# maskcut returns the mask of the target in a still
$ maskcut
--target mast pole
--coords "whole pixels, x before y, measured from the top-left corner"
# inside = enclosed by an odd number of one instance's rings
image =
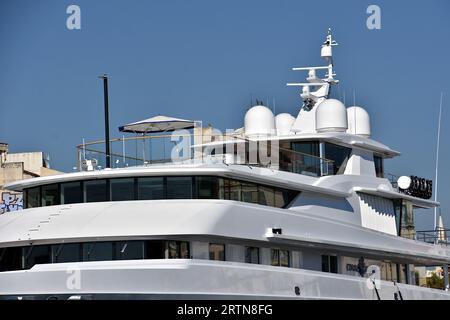
[[[438,124],[437,141],[435,169],[435,194],[434,201],[437,202],[438,190],[438,174],[439,156],[440,140],[441,122],[442,108],[443,96],[443,92],[441,92],[440,101],[439,113]],[[437,207],[435,207],[434,210],[434,230],[436,230],[437,226]]]

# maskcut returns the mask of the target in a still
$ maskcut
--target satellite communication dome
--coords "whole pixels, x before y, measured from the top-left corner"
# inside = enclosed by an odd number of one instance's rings
[[[246,112],[244,120],[245,136],[262,136],[273,135],[275,132],[275,124],[274,115],[270,109],[262,105],[256,105],[251,108]]]
[[[278,136],[289,135],[291,131],[291,128],[294,122],[295,122],[295,118],[293,116],[288,113],[280,113],[282,114],[278,114],[275,118],[275,122],[276,130]]]
[[[347,133],[359,135],[367,138],[370,137],[371,131],[370,121],[370,117],[366,110],[358,106],[353,106],[348,108],[347,107],[347,112],[348,128]]]
[[[334,99],[326,99],[318,105],[316,112],[316,129],[318,133],[325,132],[345,132],[347,129],[347,111],[344,105],[341,101]]]

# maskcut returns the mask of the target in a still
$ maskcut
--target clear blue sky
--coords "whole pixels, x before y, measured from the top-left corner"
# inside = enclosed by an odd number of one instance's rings
[[[386,171],[401,175],[413,174],[434,179],[434,170],[439,94],[444,91],[444,98],[439,195],[446,224],[450,226],[450,62],[450,34],[450,1],[323,1],[163,0],[156,1],[71,0],[38,1],[0,0],[0,141],[9,143],[11,152],[42,150],[50,154],[53,168],[71,172],[76,160],[75,145],[80,143],[83,137],[88,140],[103,139],[103,95],[101,81],[96,77],[106,72],[110,77],[111,136],[118,137],[117,126],[158,114],[164,114],[203,121],[221,129],[241,127],[251,94],[263,100],[268,96],[276,98],[277,112],[289,112],[296,116],[300,103],[296,89],[285,87],[286,82],[302,80],[297,73],[290,71],[290,67],[320,64],[319,49],[328,27],[332,27],[334,35],[340,45],[335,51],[335,62],[341,91],[346,91],[347,105],[355,89],[357,102],[371,113],[373,138],[402,152],[402,156],[386,162]],[[381,6],[381,30],[368,30],[366,26],[366,9],[371,3]],[[66,29],[66,7],[74,3],[81,7],[81,30]],[[420,228],[432,228],[432,211],[417,213],[416,220]]]

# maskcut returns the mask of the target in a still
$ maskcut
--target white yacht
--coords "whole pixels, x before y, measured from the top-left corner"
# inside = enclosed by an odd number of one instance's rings
[[[159,117],[122,127],[122,131],[141,132],[172,131],[179,128],[194,128],[191,136],[196,142],[187,149],[194,151],[187,159],[164,162],[147,161],[141,165],[99,169],[88,159],[80,172],[37,178],[10,183],[6,188],[24,193],[24,210],[0,214],[0,297],[4,299],[376,299],[450,299],[449,291],[420,287],[417,282],[415,269],[419,266],[440,266],[445,270],[447,286],[450,248],[443,243],[418,242],[414,227],[413,213],[416,208],[434,208],[440,204],[431,200],[431,180],[404,176],[396,182],[386,178],[383,162],[401,154],[370,138],[370,121],[368,113],[359,106],[346,107],[341,101],[330,97],[330,88],[337,83],[333,68],[332,49],[336,44],[329,32],[320,53],[326,62],[324,66],[293,69],[307,72],[306,82],[287,85],[300,87],[303,104],[296,117],[286,113],[276,115],[259,101],[246,112],[243,127],[223,134],[215,134],[211,128],[201,128],[195,122]]]

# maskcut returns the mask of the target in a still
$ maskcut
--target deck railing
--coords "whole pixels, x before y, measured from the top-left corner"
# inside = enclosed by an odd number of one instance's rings
[[[284,148],[279,148],[277,140],[263,141],[249,140],[241,137],[229,136],[202,135],[200,139],[192,134],[163,134],[159,135],[151,135],[115,138],[110,140],[111,158],[111,168],[120,168],[138,166],[145,166],[157,164],[180,163],[196,163],[219,162],[240,164],[253,166],[268,167],[279,170],[313,176],[317,177],[334,174],[334,162],[331,160]],[[93,169],[102,169],[105,165],[105,140],[97,140],[83,143],[76,146],[78,163],[75,169],[82,170],[84,160],[93,160],[94,164]],[[220,143],[209,147],[209,151],[196,146],[195,141],[197,144],[205,143],[205,140],[214,142],[223,141],[224,145]],[[265,143],[264,149],[268,154],[269,163],[261,158],[261,143]],[[225,144],[232,144],[235,151],[233,154],[224,155],[228,150]],[[254,149],[258,153],[252,157],[248,154]],[[238,152],[244,149],[244,153]],[[180,143],[181,138],[185,141]],[[259,143],[255,148],[255,143]]]

